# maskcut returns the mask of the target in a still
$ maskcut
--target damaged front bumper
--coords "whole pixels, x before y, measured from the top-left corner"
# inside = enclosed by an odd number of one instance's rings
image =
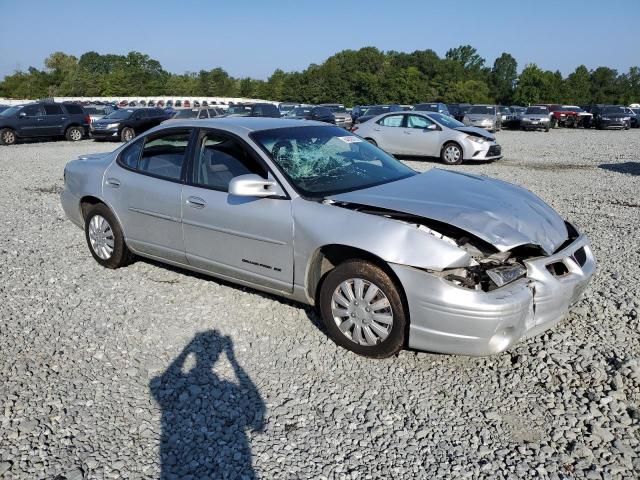
[[[476,355],[488,355],[502,352],[522,338],[534,336],[555,325],[566,315],[570,307],[579,300],[595,270],[596,264],[586,236],[580,235],[574,242],[552,255],[526,260],[527,276],[505,286],[488,292],[461,287],[422,270],[399,264],[390,265],[403,285],[410,313],[409,347],[421,350],[455,354]]]

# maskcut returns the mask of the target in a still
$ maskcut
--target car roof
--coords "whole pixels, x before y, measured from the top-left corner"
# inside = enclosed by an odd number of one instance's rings
[[[323,122],[302,120],[266,117],[218,117],[220,118],[193,120],[194,119],[176,120],[171,123],[172,128],[179,126],[189,127],[210,128],[221,128],[239,133],[242,132],[246,133],[255,131],[304,126],[336,126]]]

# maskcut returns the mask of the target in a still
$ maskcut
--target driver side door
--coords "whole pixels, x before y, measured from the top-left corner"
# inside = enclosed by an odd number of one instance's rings
[[[260,157],[242,140],[228,133],[215,130],[203,129],[200,134],[182,193],[182,219],[185,250],[188,263],[195,267],[220,276],[270,288],[279,291],[291,292],[293,287],[293,223],[290,199],[284,195],[276,198],[241,197],[228,194],[229,181],[236,176],[254,173],[266,178],[270,175],[268,169]]]
[[[405,144],[409,155],[436,157],[440,155],[440,130],[439,126],[425,116],[416,114],[407,114],[406,128],[404,129],[405,137]]]

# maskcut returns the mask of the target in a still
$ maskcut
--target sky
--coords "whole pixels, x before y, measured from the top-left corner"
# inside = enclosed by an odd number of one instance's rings
[[[505,50],[517,59],[520,71],[527,63],[568,74],[581,64],[591,68],[606,66],[625,72],[630,66],[640,65],[640,0],[580,0],[497,1],[335,0],[220,0],[154,0],[81,0],[50,1],[40,0],[0,0],[0,79],[18,69],[43,68],[43,61],[51,52],[60,51],[78,56],[87,51],[124,54],[135,49],[160,61],[165,70],[176,73],[221,67],[235,77],[267,78],[277,67],[287,71],[303,70],[311,63],[319,63],[340,50],[374,46],[382,50],[410,51],[432,49],[442,57],[449,48],[470,44],[491,64]]]

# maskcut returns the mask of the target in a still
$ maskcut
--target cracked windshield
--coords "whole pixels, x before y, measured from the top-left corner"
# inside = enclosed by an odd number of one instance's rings
[[[257,132],[252,137],[267,151],[301,194],[312,197],[322,197],[332,194],[365,188],[390,182],[413,175],[417,173],[381,150],[347,131],[337,127],[296,127]]]

